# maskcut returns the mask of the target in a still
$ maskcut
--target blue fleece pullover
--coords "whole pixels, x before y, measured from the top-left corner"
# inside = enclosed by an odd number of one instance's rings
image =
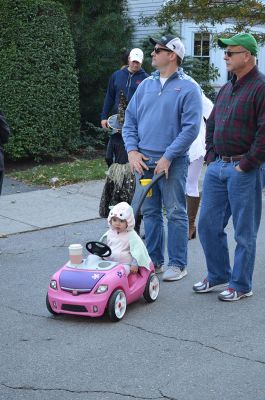
[[[118,111],[118,107],[120,99],[120,91],[122,90],[126,97],[128,103],[132,97],[138,86],[143,80],[149,76],[142,68],[137,72],[133,74],[129,72],[128,67],[124,68],[116,71],[111,75],[108,86],[107,92],[105,96],[103,108],[101,115],[101,120],[107,119],[110,115],[110,113],[116,114]]]
[[[186,155],[191,144],[198,135],[200,127],[202,112],[202,102],[200,89],[198,85],[188,80],[181,79],[178,71],[172,74],[167,80],[162,88],[160,80],[160,75],[157,70],[153,75],[141,83],[131,100],[125,112],[125,122],[122,131],[124,141],[127,152],[134,150],[139,151],[148,157],[159,159],[163,156],[170,161],[177,157]]]

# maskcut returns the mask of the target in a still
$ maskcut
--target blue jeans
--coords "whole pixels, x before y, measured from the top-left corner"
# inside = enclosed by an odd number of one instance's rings
[[[169,261],[169,265],[171,265],[183,267],[187,265],[188,224],[186,209],[185,189],[189,159],[187,155],[173,160],[170,167],[168,179],[162,177],[152,189],[152,197],[146,197],[142,207],[142,210],[144,222],[146,247],[152,260],[155,265],[161,265],[164,261],[164,237],[163,206],[165,207],[168,224],[168,230],[167,245]],[[133,202],[137,201],[137,194],[140,191],[139,174],[136,174],[136,195]],[[153,170],[145,171],[144,178],[152,178],[153,174]],[[154,165],[154,160],[150,159],[146,165]]]
[[[238,291],[248,293],[252,287],[252,277],[254,268],[256,249],[256,239],[261,217],[262,205],[262,189],[261,170],[257,169],[246,172],[238,172],[235,168],[238,162],[226,163],[219,159],[209,164],[204,179],[202,201],[198,227],[200,240],[205,254],[208,273],[208,281],[216,284],[228,282],[230,287]],[[230,264],[227,236],[224,230],[227,225],[231,214],[232,216],[236,245],[233,269]]]

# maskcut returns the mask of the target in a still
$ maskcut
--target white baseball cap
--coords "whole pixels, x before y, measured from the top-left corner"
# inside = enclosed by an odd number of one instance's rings
[[[154,45],[158,44],[162,46],[164,46],[168,48],[179,56],[181,60],[183,60],[185,53],[185,48],[182,42],[178,37],[174,37],[173,35],[165,35],[167,36],[163,36],[159,39],[149,38],[150,42]]]
[[[144,58],[144,55],[142,50],[138,48],[133,48],[135,49],[132,49],[129,55],[130,61],[136,61],[140,63],[142,63]]]

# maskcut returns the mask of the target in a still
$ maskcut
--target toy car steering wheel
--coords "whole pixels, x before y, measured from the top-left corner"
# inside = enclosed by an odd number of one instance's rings
[[[86,249],[91,253],[101,257],[106,257],[110,256],[112,252],[110,247],[104,243],[102,242],[95,241],[91,241],[87,243],[86,244]]]

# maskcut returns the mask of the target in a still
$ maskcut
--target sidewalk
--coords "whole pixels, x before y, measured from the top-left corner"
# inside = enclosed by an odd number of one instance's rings
[[[4,194],[6,190],[3,190],[3,194],[0,198],[0,237],[3,235],[9,235],[48,228],[100,218],[98,212],[100,200],[104,184],[104,180],[88,181],[77,184],[65,186],[53,189],[42,189],[30,188],[19,186],[23,192],[8,194]],[[201,191],[205,169],[204,167],[200,180],[199,186]],[[263,193],[263,210],[265,207],[265,190]]]
[[[2,195],[0,198],[0,237],[4,235],[9,235],[43,229],[96,219],[100,218],[98,213],[100,200],[105,180],[92,181],[88,181],[77,184],[69,185],[51,189],[45,189],[24,184],[5,177],[3,187]],[[205,169],[203,169],[200,180],[200,190],[202,185]]]
[[[77,184],[60,187],[61,188],[39,190],[27,192],[5,195],[0,196],[0,235],[7,235],[42,229],[99,218],[98,210],[100,198],[104,184],[104,180],[98,181],[90,181]]]

